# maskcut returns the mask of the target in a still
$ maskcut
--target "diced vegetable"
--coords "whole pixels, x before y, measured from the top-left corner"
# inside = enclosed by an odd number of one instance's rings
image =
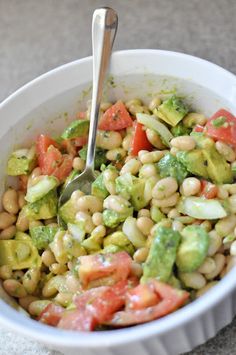
[[[176,156],[178,161],[183,164],[188,171],[189,172],[194,175],[196,175],[202,177],[206,179],[208,178],[207,164],[205,160],[201,150],[199,149],[195,149],[191,151],[179,151]]]
[[[57,191],[54,189],[49,192],[49,193],[39,200],[36,201],[32,203],[28,203],[28,204],[24,206],[20,213],[21,214],[26,216],[30,219],[36,220],[54,218],[57,214]]]
[[[217,195],[218,190],[217,186],[205,180],[202,180],[201,183],[201,195],[206,198],[208,199],[212,199],[216,197]]]
[[[220,140],[229,144],[236,145],[236,117],[228,111],[224,109],[220,109],[210,118],[205,127],[206,134],[209,136],[218,140]]]
[[[92,195],[99,197],[103,199],[105,199],[109,194],[109,193],[105,186],[103,177],[104,175],[105,174],[101,173],[92,184]]]
[[[192,225],[193,226],[188,226],[184,228],[181,232],[182,238],[180,245],[177,252],[176,265],[177,263],[178,269],[182,272],[191,272],[197,270],[202,264],[207,255],[209,244],[209,236],[207,232],[201,227]]]
[[[189,135],[191,132],[191,128],[187,127],[181,122],[175,126],[171,128],[171,133],[172,133],[174,137],[186,135]]]
[[[31,203],[41,199],[43,197],[48,194],[48,192],[56,188],[57,187],[59,182],[58,181],[54,176],[50,176],[44,175],[46,176],[42,176],[35,184],[31,186],[27,189],[27,193],[25,197],[25,199],[27,202],[31,202]]]
[[[8,161],[7,166],[7,174],[11,176],[17,176],[27,174],[29,174],[33,169],[36,165],[36,159],[35,148],[34,146],[30,149],[21,149],[16,151],[12,153]]]
[[[107,109],[101,118],[99,124],[99,129],[102,130],[114,131],[121,130],[128,127],[131,127],[133,123],[132,119],[129,114],[129,113],[126,108],[122,101],[118,101],[113,105]]]
[[[72,121],[69,126],[65,129],[61,136],[64,139],[71,139],[83,136],[85,136],[88,134],[89,126],[89,120],[74,120],[76,121]]]
[[[100,167],[102,164],[106,164],[107,161],[106,156],[106,150],[105,150],[101,148],[96,148],[95,155],[95,159],[94,163],[95,169],[100,169]],[[79,152],[79,156],[84,160],[86,160],[87,154],[87,146],[84,146]]]
[[[143,267],[143,276],[141,280],[142,282],[146,282],[150,279],[154,278],[167,283],[172,273],[173,266],[175,262],[177,249],[180,241],[181,235],[177,232],[172,230],[171,228],[159,227],[156,232],[152,241],[151,247],[146,261]]]
[[[173,96],[163,102],[158,108],[154,109],[154,113],[164,121],[172,126],[176,126],[184,117],[188,112],[188,109],[185,105],[182,100],[174,95]]]
[[[147,115],[147,114],[138,113],[136,116],[137,116],[137,121],[147,127],[154,130],[158,134],[165,145],[170,146],[170,142],[173,137],[173,136],[169,130],[164,124],[160,122],[156,116]]]
[[[48,226],[36,226],[32,228],[30,228],[30,235],[32,239],[32,242],[38,250],[46,249],[48,246],[53,240],[55,235],[59,229],[58,227]]]
[[[142,150],[152,150],[152,146],[151,144],[147,138],[145,130],[143,125],[140,123],[136,121],[134,124],[134,132],[131,144],[131,151],[130,151],[132,155],[137,156],[139,151]]]
[[[167,153],[158,163],[157,165],[160,173],[160,175],[162,178],[170,176],[174,178],[180,183],[188,176],[188,172],[184,165],[174,156],[169,153]]]
[[[62,317],[63,314],[65,310],[64,308],[58,305],[56,305],[52,303],[50,303],[44,308],[39,317],[39,321],[45,324],[53,326],[57,326]]]
[[[189,197],[185,198],[180,202],[179,207],[180,212],[187,215],[198,219],[211,220],[222,218],[223,218],[227,216],[227,214],[225,210],[219,201],[220,200],[214,199],[206,199],[199,197]]]
[[[136,219],[132,217],[128,217],[125,221],[122,228],[123,232],[131,242],[136,248],[140,248],[144,246],[145,246],[146,240],[145,236],[143,234],[139,229],[137,226]]]

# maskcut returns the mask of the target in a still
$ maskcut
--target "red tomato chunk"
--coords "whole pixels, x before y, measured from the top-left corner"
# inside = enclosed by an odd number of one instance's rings
[[[148,151],[152,150],[153,147],[149,141],[148,141],[145,130],[143,125],[137,122],[135,122],[134,127],[134,134],[133,139],[131,143],[131,154],[136,156],[140,150],[148,150]]]
[[[121,101],[117,101],[116,103],[106,110],[101,119],[100,118],[99,126],[98,126],[100,130],[110,130],[114,131],[121,130],[128,127],[131,127],[133,123],[132,119],[123,102]]]
[[[53,326],[57,326],[64,312],[65,311],[63,307],[50,303],[52,304],[47,305],[41,313],[39,317],[39,320],[43,323]]]
[[[217,140],[220,140],[229,144],[236,146],[236,117],[228,111],[224,109],[221,109],[215,113],[206,124],[205,129],[207,135]]]

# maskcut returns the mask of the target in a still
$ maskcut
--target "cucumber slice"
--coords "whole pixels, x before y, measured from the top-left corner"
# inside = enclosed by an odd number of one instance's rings
[[[47,194],[48,194],[48,192],[52,190],[57,186],[58,186],[58,181],[56,177],[52,176],[42,176],[38,182],[34,185],[28,188],[27,193],[25,197],[26,201],[30,202],[31,203],[35,202],[39,200]]]
[[[83,136],[87,134],[89,129],[89,120],[76,120],[72,122],[71,123],[64,131],[61,136],[64,139],[71,139]]]
[[[218,199],[205,199],[198,197],[187,197],[181,201],[178,208],[180,212],[187,215],[198,219],[211,220],[223,218],[227,216],[227,214],[225,210]]]
[[[157,132],[160,137],[165,145],[170,146],[170,142],[173,137],[173,136],[167,127],[159,121],[157,117],[153,115],[152,116],[147,114],[138,113],[136,114],[137,120],[138,122],[153,130]]]

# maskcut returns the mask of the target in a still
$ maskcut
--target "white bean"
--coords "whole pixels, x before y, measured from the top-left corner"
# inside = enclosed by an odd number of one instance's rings
[[[80,222],[84,223],[85,232],[90,234],[95,227],[95,226],[92,220],[92,217],[87,213],[81,211],[76,213],[76,219],[79,223]]]
[[[217,141],[215,144],[215,146],[217,150],[220,154],[224,156],[227,161],[231,162],[235,161],[236,157],[234,150],[228,145],[227,144],[220,141]]]
[[[79,211],[90,213],[101,212],[103,208],[103,204],[101,199],[95,196],[89,195],[88,195],[80,197],[77,201],[77,206]]]
[[[206,285],[206,280],[203,275],[198,272],[191,272],[189,273],[181,273],[180,276],[181,281],[185,284],[185,286],[190,288],[198,290],[202,288]]]
[[[165,199],[169,197],[174,194],[177,191],[178,187],[177,180],[171,177],[167,177],[167,178],[162,179],[157,182],[152,191],[152,197],[160,200]]]
[[[212,272],[204,274],[208,281],[209,280],[213,279],[220,274],[224,267],[226,259],[224,255],[222,254],[216,254],[214,257],[214,259],[216,266],[214,270]]]
[[[137,220],[137,226],[142,233],[146,236],[148,236],[149,235],[152,228],[154,224],[154,222],[150,219],[152,218],[146,217],[139,217]]]
[[[170,143],[172,147],[174,147],[180,150],[189,151],[194,149],[196,145],[196,143],[193,137],[189,136],[180,136],[172,139]]]
[[[207,283],[204,287],[197,291],[196,296],[198,298],[204,294],[210,289],[218,283],[217,281],[214,281]]]
[[[95,212],[92,216],[92,222],[93,222],[95,226],[103,225],[103,216],[101,212]]]
[[[19,211],[18,196],[17,192],[14,189],[10,188],[8,190],[7,189],[3,195],[2,202],[4,208],[7,212],[11,214],[15,214]]]
[[[16,220],[16,216],[8,213],[9,212],[0,212],[0,229],[5,229],[11,226]]]
[[[203,274],[210,273],[214,271],[216,267],[216,264],[214,259],[210,257],[206,257],[206,258],[202,265],[199,267],[198,272],[203,273]]]
[[[131,146],[131,143],[133,138],[131,134],[129,134],[125,136],[122,142],[122,145],[123,149],[124,149],[128,152]]]
[[[152,199],[152,204],[153,206],[162,207],[171,207],[176,205],[178,201],[179,197],[179,193],[174,193],[174,194],[168,197],[169,198],[161,199]]]
[[[120,147],[120,146],[122,142],[122,137],[120,133],[115,131],[99,131],[98,129],[97,136],[97,140],[96,140],[98,148],[99,147],[108,150],[114,149]]]
[[[83,171],[85,166],[85,162],[82,158],[78,157],[75,157],[73,160],[73,167],[74,169],[79,171]]]
[[[11,296],[18,298],[24,297],[27,295],[26,291],[24,287],[19,281],[12,279],[8,279],[3,282],[3,286],[7,293]]]
[[[201,183],[198,179],[193,177],[185,178],[182,184],[182,191],[184,196],[192,196],[198,194],[201,188]]]
[[[139,172],[139,176],[142,178],[148,178],[152,176],[157,176],[157,169],[154,164],[144,164],[141,168]]]
[[[122,148],[114,148],[116,149],[109,150],[106,154],[106,158],[111,161],[115,161],[123,159],[126,155],[126,151]]]
[[[184,125],[186,125],[188,127],[192,127],[198,124],[198,125],[202,125],[202,126],[206,124],[207,120],[207,119],[203,114],[192,112],[185,116],[185,118],[183,120]]]
[[[140,156],[140,160],[142,164],[155,163],[159,161],[164,155],[163,151],[154,151],[150,152],[147,152],[143,154]]]
[[[222,244],[222,239],[217,233],[215,230],[212,230],[209,234],[210,239],[208,251],[208,256],[213,256],[218,251]]]
[[[110,195],[104,200],[103,207],[106,209],[110,209],[115,211],[119,213],[123,213],[130,205],[128,201],[124,198],[122,196]]]
[[[166,147],[162,142],[161,138],[160,137],[154,130],[147,128],[146,133],[148,141],[156,148],[159,149],[165,149]]]
[[[11,239],[15,236],[16,232],[16,226],[14,225],[11,226],[3,230],[0,234],[0,240],[4,240]]]
[[[139,168],[140,170],[142,164],[141,163],[138,159],[134,158],[133,158],[124,164],[120,172],[120,175],[122,175],[126,173],[132,173],[130,174],[135,175],[139,172]]]
[[[233,241],[233,242],[230,247],[230,255],[235,256],[236,256],[236,241]]]
[[[229,216],[224,218],[220,220],[216,223],[215,228],[216,232],[222,237],[224,237],[231,233],[234,229],[236,225],[236,217],[235,215],[231,215]]]

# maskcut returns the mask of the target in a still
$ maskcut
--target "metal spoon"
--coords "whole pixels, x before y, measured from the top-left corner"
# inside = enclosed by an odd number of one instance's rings
[[[88,141],[88,149],[85,170],[77,177],[69,183],[68,183],[59,199],[58,206],[59,207],[68,201],[74,191],[79,189],[86,194],[91,194],[91,183],[95,180],[94,167],[97,128],[99,115],[99,111],[105,77],[106,72],[108,67],[114,41],[116,34],[118,23],[118,18],[116,13],[113,9],[106,7],[94,10],[92,25],[92,36],[93,58],[93,84],[89,134]],[[63,222],[58,214],[58,222],[61,226]]]

